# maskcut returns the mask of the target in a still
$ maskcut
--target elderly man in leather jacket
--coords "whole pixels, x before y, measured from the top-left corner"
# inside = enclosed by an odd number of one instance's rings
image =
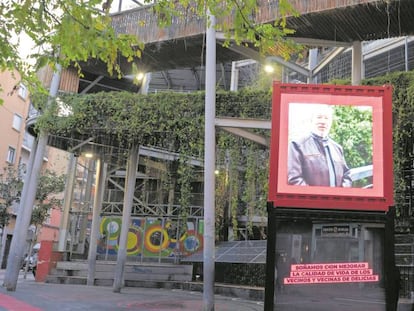
[[[332,123],[332,108],[328,105],[318,105],[312,117],[312,131],[308,136],[292,141],[289,146],[288,157],[288,185],[295,185],[324,186],[331,187],[352,187],[352,181],[349,174],[349,169],[345,160],[342,147],[328,136]]]

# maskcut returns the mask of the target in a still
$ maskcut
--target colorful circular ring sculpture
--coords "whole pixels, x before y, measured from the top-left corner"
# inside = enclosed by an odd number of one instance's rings
[[[163,229],[160,225],[155,225],[148,228],[145,233],[145,248],[149,251],[153,253],[159,252],[161,250],[165,249],[169,245],[170,241],[167,230]],[[158,245],[154,244],[152,240],[151,239],[156,232],[159,232],[162,237],[162,241],[163,242]]]
[[[106,233],[108,234],[107,239],[109,240],[113,240],[118,239],[121,227],[121,223],[122,223],[120,218],[104,218],[101,224],[100,230],[101,234]]]
[[[184,254],[194,253],[196,251],[202,248],[203,240],[203,239],[202,235],[198,233],[193,230],[187,232],[187,236],[181,244],[181,249]]]
[[[127,254],[129,255],[133,255],[138,254],[141,250],[141,243],[142,245],[141,236],[141,232],[140,230],[136,228],[130,227],[129,230],[127,240]]]

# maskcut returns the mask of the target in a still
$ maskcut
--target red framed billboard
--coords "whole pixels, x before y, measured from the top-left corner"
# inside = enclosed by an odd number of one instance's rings
[[[284,84],[275,82],[273,86],[269,189],[268,201],[273,203],[274,207],[314,208],[368,211],[387,211],[393,204],[392,137],[392,86],[350,86],[303,84]]]

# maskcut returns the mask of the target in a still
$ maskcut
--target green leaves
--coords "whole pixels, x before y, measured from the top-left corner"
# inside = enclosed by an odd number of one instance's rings
[[[81,76],[81,64],[91,60],[105,64],[109,76],[121,78],[126,73],[121,70],[120,59],[124,58],[130,63],[140,56],[145,46],[136,35],[117,34],[112,26],[112,20],[108,10],[113,1],[95,0],[86,1],[70,0],[23,0],[19,1],[5,0],[0,4],[0,70],[16,70],[22,75],[22,81],[28,88],[31,94],[38,91],[45,92],[35,73],[41,68],[48,65],[54,68],[58,62],[62,67],[75,66]],[[157,18],[158,27],[170,27],[174,21],[180,20],[184,22],[194,18],[208,21],[207,9],[216,16],[218,30],[224,33],[227,40],[223,43],[227,47],[232,41],[237,44],[255,46],[265,55],[280,55],[287,59],[290,55],[299,51],[300,47],[285,38],[294,31],[286,27],[286,16],[296,14],[288,0],[281,0],[272,5],[267,2],[258,4],[256,0],[228,0],[224,1],[210,0],[198,1],[180,0],[175,1],[163,0],[154,3],[148,0],[144,2],[153,5],[153,11]],[[18,49],[18,42],[11,41],[12,36],[21,36],[24,33],[34,45],[29,54],[30,60],[21,59]],[[277,19],[272,23],[258,22],[261,14],[270,14],[270,20]],[[137,27],[143,26],[146,22],[138,21]]]
[[[80,70],[81,63],[93,59],[104,63],[110,76],[121,77],[124,73],[120,71],[119,58],[123,57],[130,62],[141,55],[143,45],[136,36],[124,34],[118,36],[114,31],[108,9],[102,12],[102,0],[81,1],[73,0],[58,1],[28,0],[17,1],[5,0],[0,5],[0,70],[16,70],[21,74],[23,82],[27,85],[32,95],[41,86],[35,72],[46,65],[53,67],[59,62],[63,67],[74,66]],[[30,59],[21,59],[18,48],[19,42],[10,40],[14,37],[23,34],[29,38],[31,43],[26,43],[26,49],[32,42],[34,46],[29,54]]]
[[[4,204],[0,204],[0,228],[2,229],[8,225],[10,218],[10,213],[9,213],[6,205]]]
[[[162,148],[183,155],[179,170],[180,179],[178,182],[183,192],[182,203],[188,202],[190,192],[188,184],[194,177],[191,170],[184,169],[187,157],[202,157],[204,148],[204,93],[183,94],[168,92],[155,94],[141,95],[124,92],[80,95],[72,95],[61,98],[72,108],[73,115],[61,119],[52,114],[43,115],[38,122],[40,128],[51,132],[67,134],[72,131],[90,136],[105,135],[119,139],[125,148],[134,143]],[[233,206],[239,206],[239,210],[233,210],[234,215],[241,213],[248,215],[258,215],[266,208],[267,187],[268,155],[265,149],[219,130],[217,130],[217,165],[223,166],[225,162],[225,151],[229,150],[232,155],[233,181],[226,181],[222,175],[217,176],[218,197],[216,203],[219,213],[223,215],[226,204]],[[414,73],[396,73],[396,74],[364,81],[365,84],[380,85],[391,82],[394,86],[393,100],[394,136],[394,175],[396,195],[395,199],[397,208],[404,206],[408,182],[405,173],[412,166],[414,135]],[[358,167],[372,163],[372,127],[371,122],[372,114],[367,110],[346,106],[336,108],[337,119],[332,129],[332,134],[337,141],[343,145],[349,166]],[[271,91],[244,90],[239,92],[218,92],[216,99],[216,117],[238,117],[260,119],[271,119]],[[229,189],[223,188],[225,184],[232,187],[231,200],[228,196]],[[262,135],[270,135],[269,131],[258,131]]]
[[[353,168],[372,164],[372,140],[373,136],[372,129],[372,110],[366,109],[359,109],[358,107],[350,106],[335,106],[335,120],[330,134],[336,142],[343,146],[346,160],[349,167]]]
[[[23,184],[17,170],[13,166],[9,165],[4,168],[2,173],[0,173],[0,228],[4,228],[8,224],[11,214],[11,208],[13,204],[19,202],[19,200]]]
[[[177,186],[180,192],[179,202],[182,207],[181,215],[185,215],[192,197],[194,181],[200,177],[188,163],[191,157],[202,159],[204,151],[204,93],[181,93],[167,92],[145,95],[134,94],[126,92],[108,92],[83,95],[66,95],[60,99],[71,108],[73,114],[65,117],[58,117],[52,113],[43,114],[38,120],[39,130],[43,130],[59,135],[70,135],[73,131],[78,135],[114,137],[120,144],[120,148],[126,149],[133,144],[158,147],[181,155],[174,172]],[[219,150],[230,150],[232,160],[229,169],[231,177],[226,194],[231,189],[231,198],[224,198],[216,203],[219,209],[227,203],[231,211],[234,229],[237,229],[237,214],[242,213],[247,205],[250,209],[250,214],[265,207],[266,194],[257,194],[266,191],[267,175],[267,160],[261,148],[256,153],[257,145],[222,131],[217,131]],[[270,117],[271,93],[267,91],[253,91],[246,90],[239,92],[217,92],[217,116],[227,116],[265,119]],[[246,173],[239,169],[245,165],[246,148],[252,153]],[[223,154],[218,154],[218,161],[222,161]],[[254,160],[259,154],[260,162]],[[260,134],[270,135],[268,131]],[[221,186],[217,184],[219,192]]]
[[[407,217],[412,209],[412,203],[407,199],[411,197],[412,181],[412,174],[411,176],[414,154],[413,155],[414,137],[414,72],[394,72],[394,73],[366,80],[363,84],[374,85],[380,85],[391,84],[393,87],[393,110],[393,149],[394,171],[394,198],[397,214],[397,226],[405,226],[411,221]]]
[[[36,199],[36,204],[33,211],[31,224],[37,225],[41,225],[47,217],[50,208],[55,207],[59,207],[61,204],[61,200],[54,197],[53,195],[63,191],[65,183],[65,179],[63,175],[59,176],[54,172],[47,170],[45,170],[40,177],[35,199]],[[23,169],[23,166],[17,169],[12,166],[7,166],[0,175],[0,229],[7,225],[10,218],[10,212],[8,209],[15,203],[19,202],[23,185],[23,183],[20,174]]]
[[[54,172],[49,170],[45,170],[40,177],[38,186],[36,194],[36,199],[40,204],[44,204],[44,201],[52,199],[51,195],[60,193],[64,190],[65,182],[65,175],[58,175]],[[55,204],[60,202],[55,200]]]

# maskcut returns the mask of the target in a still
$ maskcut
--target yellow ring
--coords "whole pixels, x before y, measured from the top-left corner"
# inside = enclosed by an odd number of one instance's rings
[[[145,236],[145,248],[149,251],[155,253],[166,248],[170,242],[169,235],[168,237],[168,232],[159,225],[156,225],[151,227],[146,231]],[[163,236],[163,241],[161,245],[154,245],[151,241],[151,236],[154,232],[158,232],[157,231],[161,232]]]

